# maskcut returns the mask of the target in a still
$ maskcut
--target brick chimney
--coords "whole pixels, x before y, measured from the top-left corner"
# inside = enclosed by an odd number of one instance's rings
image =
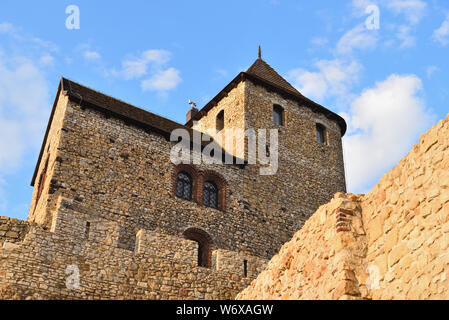
[[[197,108],[193,107],[191,107],[187,113],[186,118],[186,123],[190,121],[199,111]]]

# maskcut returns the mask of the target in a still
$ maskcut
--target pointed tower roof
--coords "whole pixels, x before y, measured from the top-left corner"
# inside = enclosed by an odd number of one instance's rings
[[[311,100],[303,95],[286,80],[281,76],[267,63],[262,59],[260,46],[257,60],[252,64],[246,72],[241,72],[221,91],[208,103],[185,124],[189,127],[193,126],[193,121],[199,120],[236,86],[242,81],[249,80],[255,84],[265,86],[269,91],[274,91],[287,98],[297,101],[301,104],[308,107],[314,112],[323,114],[328,118],[337,122],[340,127],[342,136],[344,135],[347,129],[347,125],[344,119],[339,115],[331,111],[319,104]]]
[[[245,73],[258,77],[275,85],[283,89],[302,96],[299,91],[295,88],[281,76],[267,63],[259,56],[259,57],[249,68]]]

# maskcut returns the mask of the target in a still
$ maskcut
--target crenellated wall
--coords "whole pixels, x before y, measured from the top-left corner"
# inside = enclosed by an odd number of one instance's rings
[[[253,270],[261,270],[266,265],[266,260],[239,253],[216,251],[213,254],[217,262],[210,269],[199,267],[197,262],[198,246],[196,242],[153,231],[141,230],[136,234],[136,248],[131,250],[118,246],[120,231],[116,222],[100,219],[93,219],[89,216],[76,211],[79,205],[76,201],[61,198],[57,201],[60,205],[54,216],[51,230],[45,230],[39,225],[27,222],[1,218],[0,229],[9,232],[22,228],[18,236],[2,237],[2,246],[0,250],[0,299],[231,299],[254,279],[256,274]],[[246,277],[243,273],[243,256],[247,261],[249,270],[252,270]],[[79,273],[79,287],[74,286],[73,279]],[[91,223],[86,231],[86,222]]]

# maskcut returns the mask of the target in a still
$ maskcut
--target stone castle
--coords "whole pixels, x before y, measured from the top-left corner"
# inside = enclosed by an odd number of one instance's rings
[[[128,104],[64,78],[60,82],[31,184],[34,188],[27,222],[4,217],[0,218],[0,298],[7,299],[232,299],[258,276],[268,262],[320,206],[331,200],[335,193],[346,191],[341,138],[346,132],[346,123],[340,116],[303,96],[263,60],[259,57],[246,72],[241,72],[200,111],[193,107],[188,111],[185,126]],[[175,144],[170,138],[174,129],[185,129],[191,134],[206,132],[234,158],[243,161],[235,164],[175,164],[170,161],[170,152]],[[260,175],[261,164],[249,164],[247,136],[235,136],[236,140],[244,146],[242,150],[228,150],[218,137],[226,129],[278,129],[278,169],[275,175]],[[192,145],[193,158],[199,148]]]

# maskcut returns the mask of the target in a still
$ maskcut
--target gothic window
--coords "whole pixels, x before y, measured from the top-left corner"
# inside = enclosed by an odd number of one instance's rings
[[[176,196],[183,199],[190,200],[192,199],[192,179],[190,175],[189,175],[185,172],[180,172],[177,177],[176,194]]]
[[[326,144],[326,130],[324,126],[320,124],[316,124],[316,136],[317,142],[321,143],[322,144]]]
[[[282,107],[278,105],[274,105],[273,110],[273,114],[274,124],[280,126],[284,126],[284,111]]]
[[[216,119],[216,129],[218,132],[222,130],[224,127],[224,110],[223,110],[219,112]]]
[[[217,186],[213,183],[208,181],[209,182],[205,182],[204,186],[203,199],[203,204],[206,206],[214,208],[218,208],[218,190]]]

